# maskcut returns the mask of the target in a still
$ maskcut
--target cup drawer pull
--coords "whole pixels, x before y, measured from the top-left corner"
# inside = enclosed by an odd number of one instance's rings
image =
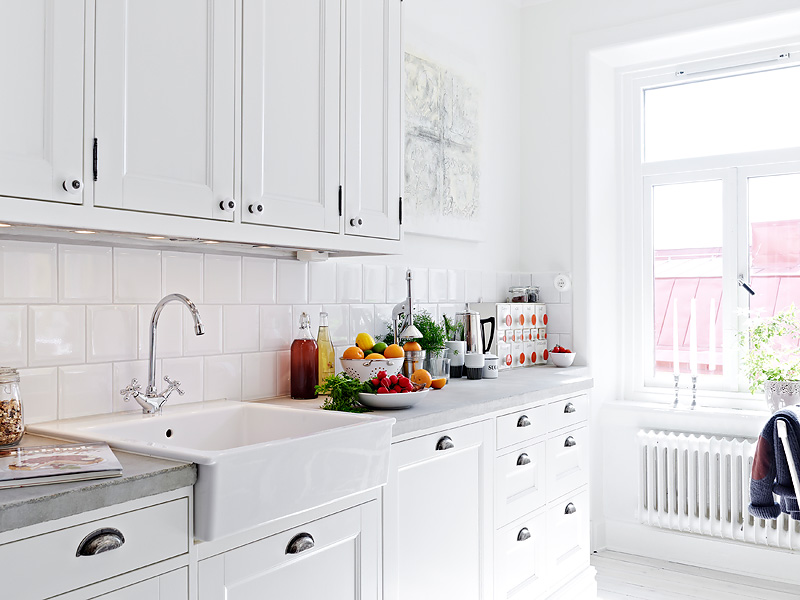
[[[577,510],[574,504],[570,502],[565,508],[565,515],[569,515],[573,514],[577,512]]]
[[[522,415],[519,419],[517,423],[517,427],[521,428],[530,426],[531,422],[527,415]]]
[[[312,536],[307,533],[301,533],[292,538],[292,539],[287,546],[286,550],[286,554],[298,554],[314,547],[315,542]]]
[[[565,441],[564,443],[564,447],[573,447],[577,445],[577,443],[573,437],[572,436],[568,436]]]
[[[564,412],[566,414],[576,413],[576,409],[573,403],[569,402],[565,405]]]
[[[118,530],[114,528],[102,528],[87,535],[80,543],[76,552],[76,557],[85,556],[91,556],[116,549],[120,547],[125,543],[125,539],[122,533]]]
[[[527,453],[523,453],[519,455],[519,456],[516,463],[518,466],[523,466],[527,465],[531,463],[531,460]]]
[[[517,541],[525,541],[529,539],[530,539],[531,535],[529,529],[525,527],[523,527],[519,532],[517,537]]]
[[[455,447],[454,444],[449,436],[444,436],[437,441],[436,450],[439,451],[448,450]]]

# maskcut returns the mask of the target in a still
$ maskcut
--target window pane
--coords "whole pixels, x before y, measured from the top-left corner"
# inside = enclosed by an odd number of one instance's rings
[[[756,293],[750,300],[751,312],[761,316],[769,316],[786,308],[793,303],[800,307],[800,174],[791,174],[748,178],[748,197],[750,248],[750,264],[751,284]]]
[[[722,284],[723,186],[721,180],[653,186],[652,191],[653,209],[654,331],[656,372],[673,372],[673,343],[677,340],[681,373],[689,373],[690,349],[690,306],[694,298],[696,306],[696,326],[698,349],[698,372],[722,374],[722,321],[721,316]],[[673,320],[676,306],[678,316],[677,321]]]
[[[800,66],[645,90],[644,97],[645,162],[784,148],[800,146],[800,112],[796,109],[800,101]]]

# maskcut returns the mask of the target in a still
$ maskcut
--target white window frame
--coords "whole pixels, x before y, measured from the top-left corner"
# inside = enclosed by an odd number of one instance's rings
[[[714,180],[723,181],[723,355],[720,360],[725,376],[698,375],[697,386],[704,406],[724,408],[754,408],[763,406],[762,398],[746,393],[747,385],[738,370],[740,355],[735,349],[738,332],[746,321],[741,310],[749,305],[749,295],[736,283],[739,276],[749,280],[747,193],[747,178],[757,176],[800,173],[800,147],[644,163],[644,91],[649,89],[789,66],[800,66],[800,45],[780,49],[791,54],[790,58],[775,64],[752,65],[778,53],[774,50],[743,54],[722,60],[708,59],[682,65],[681,71],[714,71],[676,77],[676,64],[671,63],[645,70],[638,69],[620,73],[621,89],[622,189],[630,226],[622,248],[629,262],[625,270],[625,286],[631,301],[628,338],[632,347],[625,367],[627,396],[633,400],[664,402],[675,393],[672,373],[651,373],[655,352],[653,295],[652,185]],[[691,384],[688,374],[681,374],[682,398]]]

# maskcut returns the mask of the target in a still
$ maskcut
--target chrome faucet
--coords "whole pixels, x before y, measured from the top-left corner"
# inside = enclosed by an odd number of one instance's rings
[[[160,413],[163,405],[175,390],[180,396],[184,395],[184,391],[180,389],[181,382],[171,380],[168,376],[164,376],[164,380],[168,385],[166,389],[160,393],[156,389],[155,373],[156,369],[156,339],[158,319],[165,305],[173,301],[181,302],[187,307],[194,321],[195,335],[204,335],[204,327],[200,318],[199,312],[193,302],[182,294],[173,293],[166,296],[159,301],[154,310],[151,318],[149,334],[149,367],[147,387],[143,395],[137,379],[133,379],[130,385],[119,391],[126,402],[134,399],[141,406],[145,414],[151,414]]]

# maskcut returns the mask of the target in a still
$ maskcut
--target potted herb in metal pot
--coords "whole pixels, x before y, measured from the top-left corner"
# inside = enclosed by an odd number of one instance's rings
[[[797,344],[800,339],[800,321],[795,308],[792,304],[788,309],[781,311],[773,316],[752,318],[748,321],[746,329],[740,333],[739,341],[741,346],[746,349],[742,365],[752,394],[763,387],[768,406],[772,412],[788,406],[800,404],[800,349]]]

